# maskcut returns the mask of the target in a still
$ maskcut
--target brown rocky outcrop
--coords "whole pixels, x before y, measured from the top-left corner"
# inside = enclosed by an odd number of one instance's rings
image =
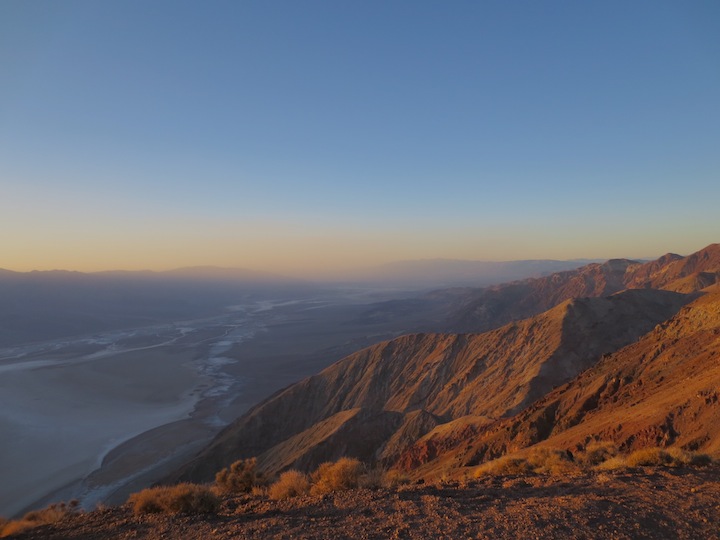
[[[569,383],[551,392],[515,416],[481,426],[470,438],[452,440],[430,441],[433,446],[443,445],[443,452],[427,448],[428,443],[422,440],[402,455],[398,463],[421,474],[418,468],[454,467],[474,464],[539,443],[571,450],[581,448],[592,440],[615,441],[621,449],[630,450],[650,446],[675,446],[712,453],[720,453],[720,288],[714,286],[667,321],[658,325],[639,341],[609,355]]]

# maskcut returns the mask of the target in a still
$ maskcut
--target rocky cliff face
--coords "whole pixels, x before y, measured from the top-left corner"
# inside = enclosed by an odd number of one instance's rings
[[[581,448],[591,440],[611,440],[627,450],[650,446],[679,446],[686,449],[716,453],[720,451],[720,325],[720,290],[716,284],[699,298],[682,308],[674,317],[658,325],[637,342],[609,355],[569,383],[551,392],[512,418],[506,418],[478,427],[470,436],[461,438],[450,436],[421,441],[404,453],[398,462],[402,467],[415,470],[470,465],[539,443],[569,449]]]
[[[608,298],[593,298],[568,301],[541,315],[482,334],[414,334],[379,344],[354,354],[318,374],[288,388],[260,404],[222,432],[216,440],[181,473],[181,478],[206,481],[216,471],[239,458],[258,456],[260,465],[272,473],[288,468],[318,465],[318,461],[350,454],[369,462],[378,459],[387,463],[402,452],[403,446],[413,442],[441,424],[463,418],[471,418],[474,425],[480,417],[486,422],[511,414],[593,365],[599,357],[630,343],[678,310],[689,299],[686,295],[664,291],[630,291]]]

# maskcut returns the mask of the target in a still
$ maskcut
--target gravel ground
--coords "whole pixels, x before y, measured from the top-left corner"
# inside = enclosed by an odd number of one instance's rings
[[[529,476],[488,478],[461,484],[457,483],[403,486],[397,489],[360,489],[321,496],[310,496],[278,501],[249,496],[226,498],[218,515],[135,515],[127,505],[71,516],[55,524],[26,531],[13,537],[25,539],[209,539],[325,539],[329,538],[396,539],[552,539],[556,538],[583,539],[609,538],[700,539],[720,539],[720,468],[704,469],[655,469],[594,473],[570,477]]]

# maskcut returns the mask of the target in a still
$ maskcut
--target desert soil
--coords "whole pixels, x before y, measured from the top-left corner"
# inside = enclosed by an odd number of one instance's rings
[[[261,497],[244,496],[225,499],[220,514],[203,516],[171,515],[135,515],[128,505],[68,517],[64,521],[25,532],[15,537],[25,539],[129,539],[146,538],[221,539],[278,538],[309,539],[344,538],[380,539],[394,538],[413,539],[447,538],[514,539],[589,538],[720,539],[720,468],[704,469],[653,469],[591,473],[570,477],[531,476],[486,478],[461,484],[415,485],[389,490],[361,489],[321,496],[309,496],[273,502]]]

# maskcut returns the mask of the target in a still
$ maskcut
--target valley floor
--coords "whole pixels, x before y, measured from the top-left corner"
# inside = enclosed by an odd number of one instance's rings
[[[248,496],[225,499],[219,515],[201,516],[134,515],[128,505],[73,516],[53,525],[30,530],[15,537],[25,539],[85,539],[174,538],[195,539],[218,538],[258,539],[263,538],[311,539],[342,538],[382,539],[393,538],[418,539],[452,538],[511,539],[591,538],[720,539],[720,469],[712,467],[705,469],[652,469],[590,473],[569,477],[530,476],[485,478],[462,484],[455,483],[403,486],[395,490],[360,489],[321,496],[310,496],[278,501]]]

